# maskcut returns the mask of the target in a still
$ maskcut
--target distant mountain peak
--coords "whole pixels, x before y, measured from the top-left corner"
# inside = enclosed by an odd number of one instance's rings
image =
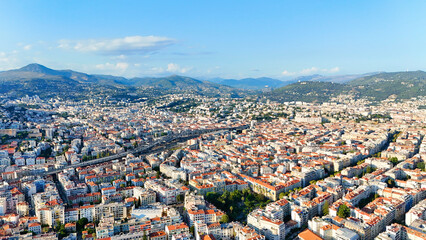
[[[31,72],[47,74],[52,74],[56,72],[55,70],[48,68],[40,64],[36,63],[31,63],[17,70],[20,71]]]

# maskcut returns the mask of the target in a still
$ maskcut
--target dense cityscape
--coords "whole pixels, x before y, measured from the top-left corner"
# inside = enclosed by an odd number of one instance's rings
[[[325,103],[289,102],[279,103],[255,96],[244,98],[210,98],[187,94],[176,94],[159,97],[154,101],[110,101],[100,98],[87,101],[75,101],[55,99],[42,100],[37,96],[11,99],[1,95],[0,150],[1,190],[0,199],[1,239],[152,239],[158,240],[221,239],[255,240],[314,239],[346,239],[351,240],[386,239],[425,239],[426,203],[426,174],[425,170],[426,148],[426,110],[420,107],[426,105],[426,99],[421,97],[397,102],[391,101],[374,104],[362,99],[334,99]]]
[[[322,0],[238,1],[154,0],[71,0],[2,0],[0,7],[0,240],[426,240],[426,0],[369,0],[347,1]]]

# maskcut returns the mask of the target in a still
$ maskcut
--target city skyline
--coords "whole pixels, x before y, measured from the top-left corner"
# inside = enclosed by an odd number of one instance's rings
[[[81,1],[24,0],[0,2],[0,119],[0,239],[47,240],[324,240],[411,240],[426,239],[426,65],[424,44],[426,36],[425,2],[417,1],[240,1]]]

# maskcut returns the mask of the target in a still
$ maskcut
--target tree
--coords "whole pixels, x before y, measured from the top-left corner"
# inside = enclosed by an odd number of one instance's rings
[[[224,214],[221,219],[220,222],[221,223],[228,223],[229,221],[229,216],[226,214]]]
[[[241,191],[235,190],[234,191],[230,193],[230,201],[231,199],[232,203],[236,203],[237,202],[241,199],[242,195]]]
[[[325,202],[322,208],[322,215],[325,216],[329,214],[329,205],[328,201],[325,201]]]
[[[184,200],[184,195],[183,194],[179,194],[178,196],[177,194],[176,200],[179,202],[183,202]]]
[[[399,162],[397,157],[392,157],[388,159],[393,165],[394,167],[397,163],[398,165],[398,161]]]
[[[209,202],[214,204],[218,202],[219,194],[215,192],[209,192],[206,194],[206,198],[205,199]]]
[[[425,171],[425,163],[424,162],[421,162],[417,163],[417,168],[422,169],[420,170]]]
[[[86,218],[82,218],[78,220],[76,224],[77,231],[81,231],[88,222],[88,219]]]
[[[376,199],[380,197],[377,193],[376,194],[375,192],[374,199]]]
[[[365,162],[365,160],[361,160],[357,162],[357,165],[359,165]]]
[[[59,239],[61,239],[66,236],[67,236],[66,230],[65,229],[65,225],[61,224],[60,224],[59,229],[57,229],[58,234],[59,232]]]
[[[373,170],[371,166],[367,166],[366,171],[366,173],[370,173],[374,171]]]
[[[282,191],[279,195],[279,199],[283,199],[285,197],[285,193],[283,192]]]
[[[141,205],[141,199],[139,196],[136,203],[137,208],[139,208]]]
[[[388,186],[388,187],[392,188],[396,186],[394,185],[396,185],[394,180],[391,178],[390,179],[389,178],[387,182]]]
[[[350,208],[344,204],[340,205],[337,212],[337,216],[341,217],[342,218],[346,218],[350,216]]]
[[[229,191],[225,190],[220,198],[225,201],[229,199],[230,197],[231,196]]]
[[[195,231],[195,227],[193,226],[191,226],[189,230],[192,235],[194,235]]]
[[[59,231],[62,225],[60,221],[58,220],[55,221],[56,224],[54,225],[56,225],[55,230],[58,231]]]

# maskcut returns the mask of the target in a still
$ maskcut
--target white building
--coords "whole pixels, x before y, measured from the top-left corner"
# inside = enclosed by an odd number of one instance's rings
[[[264,215],[261,210],[256,210],[252,212],[247,216],[247,224],[266,237],[266,239],[271,240],[284,240],[285,238],[285,224],[283,221],[276,219],[271,219],[265,216]]]

